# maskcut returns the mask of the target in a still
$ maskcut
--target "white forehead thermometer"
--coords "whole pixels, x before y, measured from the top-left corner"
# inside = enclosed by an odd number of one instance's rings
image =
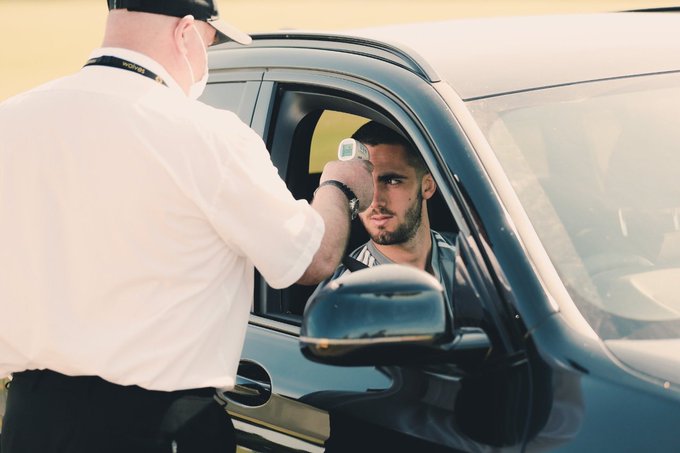
[[[365,145],[351,138],[346,138],[340,142],[338,149],[338,160],[345,161],[353,159],[357,159],[370,160],[369,152]]]

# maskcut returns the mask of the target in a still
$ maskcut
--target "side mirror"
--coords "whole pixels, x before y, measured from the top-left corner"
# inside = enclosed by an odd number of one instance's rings
[[[435,361],[437,356],[445,357],[454,349],[467,349],[484,350],[490,348],[488,337],[480,330],[454,332],[452,312],[439,282],[429,274],[409,266],[390,264],[374,267],[347,274],[331,282],[315,294],[308,304],[304,314],[300,336],[301,352],[312,360],[329,364],[362,366],[373,365],[402,365]]]

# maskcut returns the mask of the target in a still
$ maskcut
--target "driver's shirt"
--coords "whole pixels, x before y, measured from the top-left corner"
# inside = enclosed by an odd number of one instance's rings
[[[143,54],[112,48],[97,50],[92,56],[112,55],[159,74],[167,86],[135,72],[103,66],[88,66],[73,74],[0,103],[0,376],[29,369],[48,369],[68,375],[96,375],[119,385],[135,384],[151,390],[176,390],[207,387],[229,388],[233,386],[253,297],[255,266],[272,287],[286,287],[297,281],[311,262],[324,234],[323,220],[307,202],[295,200],[279,176],[260,137],[232,113],[189,99],[161,65]]]
[[[454,245],[441,233],[431,230],[432,247],[431,260],[430,264],[434,274],[445,290],[447,300],[452,301],[454,278],[454,265],[456,257]],[[385,264],[393,264],[393,262],[378,250],[372,240],[354,250],[349,256],[355,259],[368,267]],[[349,271],[342,263],[336,270],[332,277],[320,285],[322,288],[329,281],[334,280]]]

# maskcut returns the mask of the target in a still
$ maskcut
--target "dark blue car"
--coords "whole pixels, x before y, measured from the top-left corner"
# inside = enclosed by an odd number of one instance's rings
[[[324,451],[369,452],[509,451],[680,452],[680,15],[672,11],[515,18],[489,18],[375,28],[335,34],[290,31],[256,35],[251,46],[220,45],[210,53],[211,75],[204,101],[234,111],[265,139],[279,172],[296,198],[312,199],[323,163],[333,158],[338,142],[370,119],[400,130],[421,152],[440,189],[430,208],[432,228],[455,237],[457,257],[454,300],[445,300],[436,284],[419,271],[394,265],[359,271],[308,301],[313,288],[297,286],[275,291],[259,278],[236,389],[225,395],[243,448],[263,452]],[[366,239],[358,223],[350,247]]]

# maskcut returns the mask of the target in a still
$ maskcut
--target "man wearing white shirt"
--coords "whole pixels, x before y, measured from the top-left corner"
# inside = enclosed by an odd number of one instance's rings
[[[253,292],[253,267],[257,268],[272,287],[286,287],[293,283],[314,284],[331,274],[339,262],[347,240],[351,212],[346,193],[334,184],[323,185],[311,205],[294,199],[273,167],[263,141],[231,112],[218,110],[196,101],[207,80],[207,45],[231,39],[247,45],[251,38],[219,20],[212,0],[111,0],[104,42],[81,71],[0,103],[0,294],[0,375],[13,374],[2,431],[2,452],[89,452],[234,451],[233,427],[224,410],[211,400],[215,388],[233,388]],[[336,180],[367,208],[372,197],[371,165],[363,161],[331,162],[325,169],[321,181]]]

